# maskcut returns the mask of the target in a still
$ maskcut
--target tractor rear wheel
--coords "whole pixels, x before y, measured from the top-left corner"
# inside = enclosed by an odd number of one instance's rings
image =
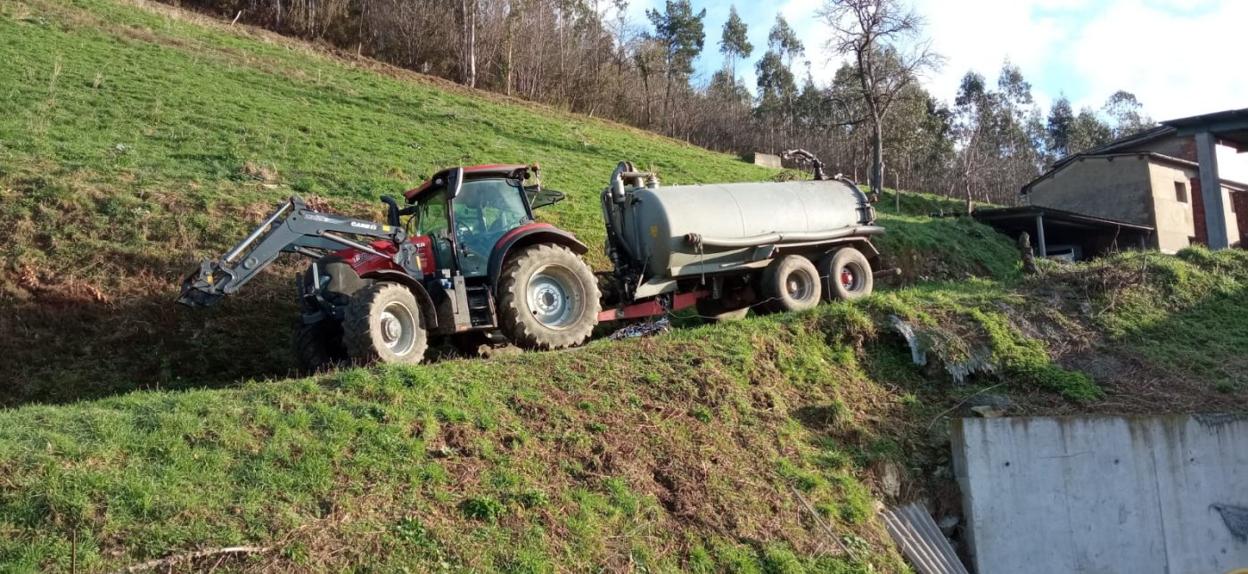
[[[515,345],[535,349],[559,349],[579,345],[588,339],[597,323],[597,316],[601,309],[600,294],[595,276],[581,258],[565,247],[552,244],[541,244],[525,248],[508,261],[500,277],[499,294],[500,328]]]
[[[801,255],[787,255],[771,262],[762,274],[761,290],[765,301],[765,307],[772,311],[798,311],[810,309],[816,306],[820,300],[821,288],[819,274],[812,262]]]
[[[873,290],[873,272],[867,258],[857,249],[850,247],[844,247],[825,256],[818,265],[819,272],[824,278],[823,299],[828,300],[852,300],[870,295]]]
[[[333,320],[325,320],[310,324],[306,324],[300,321],[296,328],[293,339],[295,353],[299,369],[308,373],[316,372],[346,361],[348,357],[343,341],[341,324]]]
[[[354,293],[344,312],[343,329],[343,342],[352,361],[365,364],[375,362],[405,364],[421,363],[427,348],[427,335],[419,306],[411,291],[401,284],[389,282],[378,282]]]

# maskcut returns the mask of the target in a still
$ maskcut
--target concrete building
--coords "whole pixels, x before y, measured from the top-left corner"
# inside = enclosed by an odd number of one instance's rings
[[[1248,108],[1162,122],[1158,127],[1064,159],[1021,190],[1028,204],[1154,228],[1147,245],[1170,254],[1195,243],[1218,249],[1232,246],[1248,246],[1248,123]]]

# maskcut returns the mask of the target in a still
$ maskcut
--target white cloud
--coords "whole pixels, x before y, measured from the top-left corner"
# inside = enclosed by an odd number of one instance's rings
[[[1119,88],[1135,93],[1155,119],[1168,119],[1226,109],[1248,107],[1248,68],[1241,61],[1243,25],[1248,22],[1248,2],[1238,0],[1218,2],[1210,9],[1210,3],[1187,0],[1145,3],[1117,0],[1094,21],[1089,22],[1065,50],[1075,77],[1087,85],[1089,94],[1102,100]]]
[[[1240,61],[1242,27],[1248,20],[1248,0],[912,0],[914,7],[925,19],[934,50],[946,58],[944,67],[923,81],[935,96],[951,102],[963,75],[972,69],[993,80],[1006,59],[1017,65],[1032,84],[1036,100],[1044,107],[1065,93],[1076,106],[1100,107],[1112,92],[1122,89],[1135,93],[1155,120],[1248,106],[1248,69]],[[830,80],[841,59],[823,49],[831,32],[814,15],[822,0],[788,0],[778,8],[804,37],[817,79]]]
[[[1003,3],[995,0],[964,0],[953,5],[932,0],[919,0],[919,8],[928,18],[936,49],[948,57],[946,68],[929,82],[932,91],[944,98],[953,98],[960,78],[970,68],[992,78],[1007,56],[1034,85],[1037,98],[1044,106],[1064,93],[1078,106],[1100,107],[1111,93],[1121,89],[1135,93],[1155,119],[1165,119],[1248,105],[1241,95],[1248,94],[1248,75],[1235,61],[1239,29],[1248,19],[1248,3],[1239,0],[1112,0],[1091,3],[1085,0],[1022,0]]]

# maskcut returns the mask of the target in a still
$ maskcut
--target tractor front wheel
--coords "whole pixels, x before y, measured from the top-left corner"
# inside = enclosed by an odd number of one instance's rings
[[[500,327],[513,343],[521,347],[535,349],[560,349],[582,344],[588,339],[597,323],[597,316],[601,309],[600,294],[595,276],[582,259],[565,247],[551,244],[541,244],[526,248],[510,259],[503,270],[499,288]]]
[[[412,364],[421,362],[427,348],[427,335],[419,306],[411,291],[400,283],[378,282],[353,294],[345,310],[343,324],[343,341],[350,358],[357,363],[385,363]]]
[[[347,360],[347,353],[343,341],[341,324],[333,320],[324,320],[311,324],[306,324],[300,321],[295,330],[293,343],[299,369],[304,372],[311,373],[332,367]]]

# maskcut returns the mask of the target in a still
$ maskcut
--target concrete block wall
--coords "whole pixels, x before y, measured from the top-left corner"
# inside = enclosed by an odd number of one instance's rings
[[[1095,417],[964,419],[954,424],[953,443],[955,471],[962,490],[969,548],[978,574],[1124,573],[1129,574],[1224,574],[1248,566],[1248,537],[1231,529],[1219,508],[1248,508],[1248,416]]]

